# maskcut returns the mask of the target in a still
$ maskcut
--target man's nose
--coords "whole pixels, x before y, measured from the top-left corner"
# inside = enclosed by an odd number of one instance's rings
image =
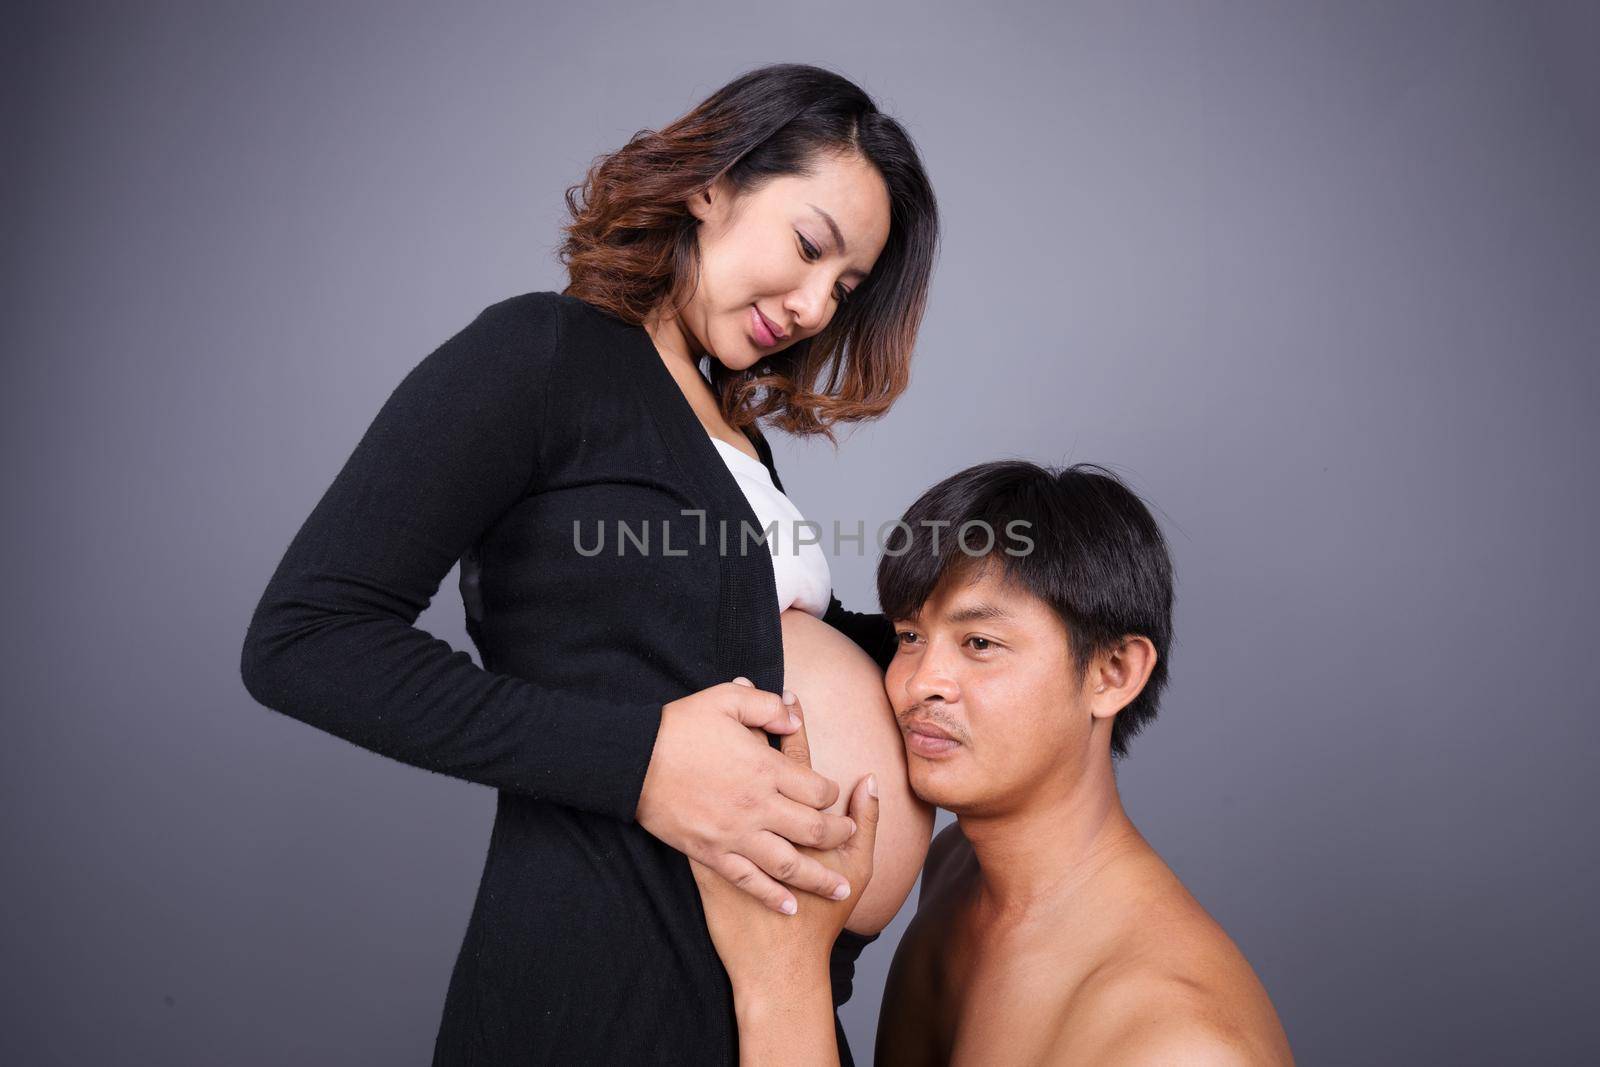
[[[918,659],[917,665],[906,681],[906,696],[917,703],[928,703],[938,701],[952,703],[957,700],[959,691],[954,674],[950,669],[943,656],[930,647]]]

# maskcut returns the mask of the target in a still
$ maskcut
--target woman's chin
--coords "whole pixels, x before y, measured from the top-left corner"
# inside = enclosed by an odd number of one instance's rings
[[[731,373],[740,373],[750,368],[764,358],[763,354],[758,350],[751,348],[747,353],[733,352],[726,358],[714,352],[708,354],[713,364],[719,364],[727,371]],[[719,350],[726,353],[729,349],[724,346]]]

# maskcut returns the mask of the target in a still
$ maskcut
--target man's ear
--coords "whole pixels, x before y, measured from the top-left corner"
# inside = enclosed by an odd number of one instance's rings
[[[1157,653],[1151,641],[1142,635],[1125,635],[1117,646],[1096,655],[1090,667],[1087,680],[1091,714],[1097,718],[1111,718],[1135,699],[1143,689],[1156,663]]]

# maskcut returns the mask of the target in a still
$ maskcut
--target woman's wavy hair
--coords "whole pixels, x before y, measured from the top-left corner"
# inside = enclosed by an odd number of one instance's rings
[[[779,63],[742,74],[661,131],[640,130],[622,149],[594,161],[583,181],[565,191],[571,220],[558,254],[570,274],[565,292],[637,325],[662,305],[681,309],[699,282],[697,221],[686,202],[725,175],[740,196],[781,175],[809,173],[819,154],[857,154],[876,168],[886,182],[891,208],[890,235],[873,269],[821,332],[736,373],[710,359],[711,378],[723,416],[738,429],[765,418],[791,435],[821,434],[836,442],[830,425],[878,418],[907,388],[913,346],[924,311],[939,237],[935,197],[916,149],[899,122],[881,113],[868,95],[846,78],[815,66]]]

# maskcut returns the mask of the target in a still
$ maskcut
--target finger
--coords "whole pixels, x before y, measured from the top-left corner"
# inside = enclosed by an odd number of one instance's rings
[[[817,772],[778,755],[780,764],[777,775],[777,789],[785,797],[819,810],[829,808],[840,798],[839,784]]]
[[[726,709],[729,715],[737,719],[744,726],[761,728],[771,733],[786,734],[792,731],[799,723],[798,717],[792,717],[779,695],[742,685],[735,681],[726,685]]]
[[[765,816],[763,828],[797,845],[824,851],[840,846],[854,835],[857,829],[855,821],[848,816],[821,811],[783,797],[777,797]]]
[[[736,853],[725,853],[715,865],[713,869],[735,887],[753,897],[772,910],[785,915],[797,914],[797,903],[792,894],[766,874],[750,859]]]
[[[813,893],[831,900],[844,900],[850,895],[851,888],[847,879],[815,858],[802,854],[789,842],[775,834],[763,832],[757,835],[745,849],[746,855],[771,877],[795,889]]]
[[[753,682],[748,677],[740,676],[733,679],[731,684],[737,685],[745,688],[752,689],[756,688]],[[747,727],[755,737],[765,743],[765,732],[762,727],[756,726]]]
[[[869,774],[861,779],[852,793],[847,811],[857,825],[857,832],[840,846],[839,852],[849,865],[848,871],[859,882],[864,883],[871,875],[875,844],[880,818],[880,802],[875,775]]]
[[[809,770],[811,768],[809,742],[805,726],[802,706],[797,697],[789,709],[797,718],[800,724],[794,731],[783,738],[780,749],[781,753],[796,764]]]

